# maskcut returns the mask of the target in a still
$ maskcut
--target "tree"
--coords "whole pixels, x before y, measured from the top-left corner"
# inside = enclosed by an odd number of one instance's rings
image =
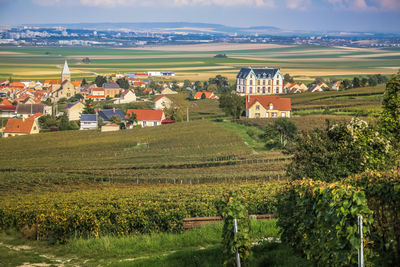
[[[200,81],[196,81],[194,84],[194,89],[197,91],[201,91],[202,89],[202,83]]]
[[[394,76],[388,81],[382,103],[383,111],[379,120],[379,126],[382,133],[389,138],[393,140],[397,148],[399,147],[400,133],[400,70],[397,75]]]
[[[206,97],[205,93],[202,93],[201,98],[202,99],[206,99]]]
[[[59,126],[59,130],[62,131],[69,130],[71,129],[69,119],[66,113],[64,113],[61,118],[60,121]]]
[[[287,73],[287,74],[284,75],[284,83],[289,82],[290,83],[294,83],[295,82],[293,77],[289,76],[291,75]]]
[[[361,87],[361,82],[359,78],[358,77],[354,77],[352,83],[353,88],[356,88]]]
[[[137,121],[137,116],[136,114],[132,112],[130,116],[127,120],[128,123],[132,125],[136,123]]]
[[[88,85],[88,83],[84,77],[81,83],[81,87],[82,86]]]
[[[82,63],[87,64],[91,62],[89,58],[87,57],[86,57],[82,59]]]
[[[117,84],[121,87],[119,88],[128,89],[129,89],[130,85],[129,86],[129,82],[128,80],[124,78],[121,78],[117,80]]]
[[[96,114],[96,112],[94,108],[93,100],[89,99],[85,101],[87,102],[86,103],[83,111],[83,114]]]
[[[185,89],[189,87],[190,89],[192,86],[192,85],[191,81],[187,80],[184,80],[184,83],[183,88]]]
[[[266,142],[266,146],[268,149],[277,148],[285,148],[289,143],[294,141],[297,131],[297,127],[292,121],[287,118],[277,118],[272,123],[267,125],[265,129],[263,137]]]
[[[368,77],[368,82],[369,86],[376,86],[378,83],[378,79],[376,75],[372,75]]]
[[[214,78],[210,78],[208,82],[211,86],[211,84],[215,84],[219,93],[225,93],[227,92],[227,88],[229,88],[229,84],[227,78],[223,76],[219,75],[218,75]]]
[[[103,76],[98,75],[95,79],[94,83],[99,87],[102,87],[104,83],[107,83],[107,78]]]
[[[340,87],[342,88],[340,89],[346,90],[352,88],[352,83],[349,79],[345,79],[346,80],[342,80],[344,81],[342,82]]]
[[[364,87],[368,85],[368,79],[364,77],[363,77],[360,82],[362,87]]]
[[[348,124],[343,123],[331,126],[328,122],[325,130],[316,129],[309,133],[304,132],[297,136],[296,140],[293,146],[286,147],[285,152],[292,155],[292,161],[287,167],[287,174],[292,179],[312,178],[317,180],[332,181],[341,179],[353,174],[360,173],[367,169],[378,170],[390,169],[393,164],[394,153],[390,142],[379,134],[374,127],[368,126],[366,122],[354,119]]]
[[[64,98],[60,98],[58,101],[58,104],[65,104],[67,102],[67,98],[63,97]]]
[[[121,119],[120,116],[116,115],[112,115],[112,117],[111,115],[109,119],[110,121],[111,122],[116,124],[120,124],[121,123]]]
[[[42,129],[48,129],[53,126],[57,126],[58,124],[57,120],[54,116],[47,114],[38,118],[38,120],[39,124]]]
[[[313,83],[313,84],[317,84],[321,82],[325,82],[324,78],[320,77],[316,77]]]
[[[179,94],[175,96],[173,101],[169,108],[164,109],[166,116],[167,117],[173,120],[178,121],[183,121],[186,115],[187,109],[188,108],[190,103],[186,99],[186,95],[184,94]]]
[[[245,98],[236,94],[231,93],[222,94],[219,100],[219,107],[222,108],[226,115],[232,117],[232,119],[239,119],[241,115],[245,108]]]

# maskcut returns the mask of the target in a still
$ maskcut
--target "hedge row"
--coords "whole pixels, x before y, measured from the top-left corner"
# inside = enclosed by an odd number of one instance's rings
[[[277,224],[282,229],[282,233],[281,237],[282,241],[299,250],[306,255],[308,259],[320,266],[347,266],[357,263],[360,240],[357,223],[358,216],[363,216],[364,224],[364,231],[365,244],[370,240],[369,230],[373,221],[370,209],[368,207],[365,193],[358,188],[344,183],[334,183],[330,184],[320,181],[306,180],[290,182],[278,197],[277,213],[279,218]]]

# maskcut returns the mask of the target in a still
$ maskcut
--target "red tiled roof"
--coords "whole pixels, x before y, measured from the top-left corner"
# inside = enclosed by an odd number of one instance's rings
[[[156,102],[164,97],[167,97],[165,95],[161,95],[159,96],[153,100],[155,101],[153,102]]]
[[[39,112],[39,113],[34,114],[29,117],[28,119],[32,118],[33,119],[39,118],[39,117],[43,116],[43,114]]]
[[[104,91],[104,88],[102,87],[95,87],[90,90],[94,91]]]
[[[85,98],[105,98],[105,96],[103,95],[90,95]]]
[[[274,110],[281,110],[290,111],[291,109],[291,99],[289,98],[280,98],[279,96],[269,95],[258,95],[254,96],[246,96],[246,109],[248,109],[253,106],[256,102],[259,102],[265,109],[269,109],[270,104],[272,104]]]
[[[160,121],[162,120],[163,112],[164,114],[163,110],[151,110],[133,109],[129,109],[128,108],[126,117],[127,119],[132,115],[130,114],[135,113],[138,121]]]
[[[25,84],[20,82],[13,82],[8,85],[11,87],[20,87],[25,88]]]
[[[25,133],[29,134],[31,131],[34,124],[34,118],[30,117],[26,119],[12,118],[8,120],[4,130],[5,133]]]
[[[202,95],[205,94],[206,99],[212,98],[214,96],[212,92],[197,92],[194,97],[196,99],[201,99]]]
[[[0,105],[0,110],[3,111],[14,111],[16,110],[16,106],[10,105],[12,106],[6,105]]]
[[[1,99],[0,102],[0,106],[12,106],[12,102],[11,104],[7,99]]]

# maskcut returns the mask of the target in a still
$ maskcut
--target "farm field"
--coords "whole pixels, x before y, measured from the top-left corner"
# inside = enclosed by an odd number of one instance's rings
[[[11,76],[15,79],[40,79],[57,78],[64,59],[68,59],[73,79],[88,78],[101,74],[109,74],[118,72],[153,71],[175,71],[177,76],[172,79],[206,80],[210,77],[214,77],[216,73],[226,76],[233,81],[240,67],[280,67],[283,73],[289,73],[301,80],[310,80],[317,76],[327,77],[331,76],[340,77],[348,75],[354,75],[375,74],[379,73],[388,75],[396,73],[400,66],[400,49],[371,49],[361,48],[308,46],[240,45],[211,44],[200,46],[178,46],[157,48],[135,49],[79,48],[46,48],[0,47],[0,78],[7,78]],[[218,53],[226,53],[229,58],[213,58]],[[81,62],[84,57],[90,57],[90,63],[85,65]]]

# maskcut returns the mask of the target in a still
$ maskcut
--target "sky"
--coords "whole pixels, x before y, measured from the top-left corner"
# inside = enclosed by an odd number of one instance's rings
[[[345,31],[400,32],[400,0],[0,0],[0,25],[12,25],[50,23],[108,22],[197,22],[223,24],[229,26],[274,26],[282,29],[293,30],[318,31]]]

